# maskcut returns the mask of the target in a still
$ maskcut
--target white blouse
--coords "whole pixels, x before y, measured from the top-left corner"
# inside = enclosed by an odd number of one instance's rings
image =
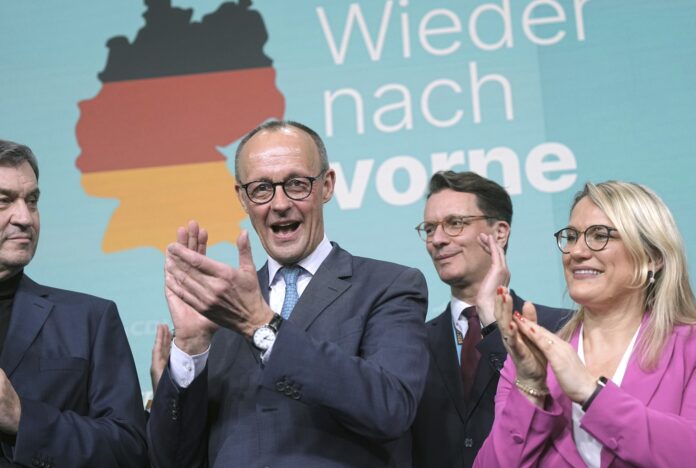
[[[580,404],[573,402],[572,407],[573,433],[575,444],[579,453],[589,468],[599,468],[601,463],[601,450],[603,445],[599,442],[580,426],[580,421],[584,414]],[[610,378],[616,385],[620,387],[640,329],[640,326],[635,333],[623,355],[614,375]],[[584,330],[581,325],[578,343],[578,355],[581,361],[585,364],[583,342]]]

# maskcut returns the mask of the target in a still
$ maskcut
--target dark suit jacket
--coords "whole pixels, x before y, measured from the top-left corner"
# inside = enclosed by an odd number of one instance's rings
[[[288,321],[282,325],[268,362],[262,366],[258,351],[238,333],[223,329],[217,332],[211,345],[207,369],[185,390],[178,389],[166,371],[157,389],[148,428],[153,464],[159,467],[189,467],[209,465],[219,467],[360,467],[385,466],[397,459],[410,459],[410,453],[399,453],[397,439],[408,433],[425,383],[428,362],[424,324],[427,302],[426,282],[419,271],[394,264],[353,256],[336,245],[307,286]],[[258,272],[262,290],[268,292],[268,272],[265,266]]]
[[[2,437],[2,451],[18,465],[44,467],[141,467],[147,464],[142,397],[130,348],[114,302],[87,295],[43,286],[24,276],[15,295],[8,332],[0,357],[0,366],[7,375],[20,398],[21,415],[17,438]]]
[[[454,338],[451,314],[449,305],[444,312],[426,324],[430,357],[430,365],[426,387],[412,428],[413,460],[414,466],[435,468],[446,467],[471,467],[477,453],[491,429],[494,417],[494,399],[500,373],[507,356],[500,334],[497,329],[482,339],[477,348],[481,355],[469,401],[464,398],[458,358]],[[535,304],[539,323],[550,330],[557,330],[570,311],[552,308]],[[522,310],[523,300],[512,291],[514,310]]]

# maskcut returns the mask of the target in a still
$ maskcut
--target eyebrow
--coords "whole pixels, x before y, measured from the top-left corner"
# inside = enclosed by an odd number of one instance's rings
[[[0,195],[1,195],[13,198],[18,198],[19,196],[19,192],[14,190],[4,188],[0,188]],[[33,197],[39,198],[40,194],[40,191],[38,187],[37,188],[33,190],[27,194],[28,197],[35,196]]]

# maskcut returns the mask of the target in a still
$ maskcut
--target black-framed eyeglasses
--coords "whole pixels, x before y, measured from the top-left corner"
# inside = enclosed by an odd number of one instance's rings
[[[273,182],[265,180],[259,180],[250,182],[240,186],[245,192],[248,198],[255,204],[265,204],[271,201],[275,197],[276,186],[282,186],[284,192],[287,197],[293,200],[298,201],[308,198],[312,191],[313,183],[325,173],[323,169],[317,176],[313,177],[307,176],[293,177],[281,182]]]
[[[498,219],[494,217],[483,215],[468,215],[464,216],[449,216],[438,222],[431,222],[425,221],[416,226],[415,228],[422,240],[428,242],[436,232],[438,226],[441,225],[445,233],[450,236],[456,236],[460,234],[465,227],[470,225],[473,221],[485,219]]]
[[[567,254],[575,246],[581,234],[584,236],[584,240],[588,248],[593,251],[600,251],[605,249],[610,239],[615,238],[611,236],[611,232],[618,232],[618,229],[603,225],[593,225],[588,227],[585,231],[579,231],[575,228],[569,227],[564,228],[554,233],[558,247],[562,253]]]

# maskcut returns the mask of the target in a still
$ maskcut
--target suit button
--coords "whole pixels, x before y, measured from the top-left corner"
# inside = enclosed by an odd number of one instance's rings
[[[301,399],[301,395],[302,396],[300,392],[296,390],[294,390],[290,396],[292,399],[297,400]]]
[[[284,392],[287,387],[286,382],[283,380],[276,382],[275,386],[276,390],[280,392]]]
[[[297,390],[292,387],[288,386],[289,387],[286,387],[283,393],[287,396],[290,396]]]
[[[464,446],[468,448],[474,447],[473,446],[473,439],[471,438],[466,438],[464,441]]]
[[[611,438],[606,442],[608,442],[606,446],[612,450],[616,450],[618,447],[618,443],[616,439],[617,438]]]
[[[524,439],[520,434],[516,433],[514,434],[512,434],[512,439],[514,443],[518,444],[522,444],[524,440]]]

